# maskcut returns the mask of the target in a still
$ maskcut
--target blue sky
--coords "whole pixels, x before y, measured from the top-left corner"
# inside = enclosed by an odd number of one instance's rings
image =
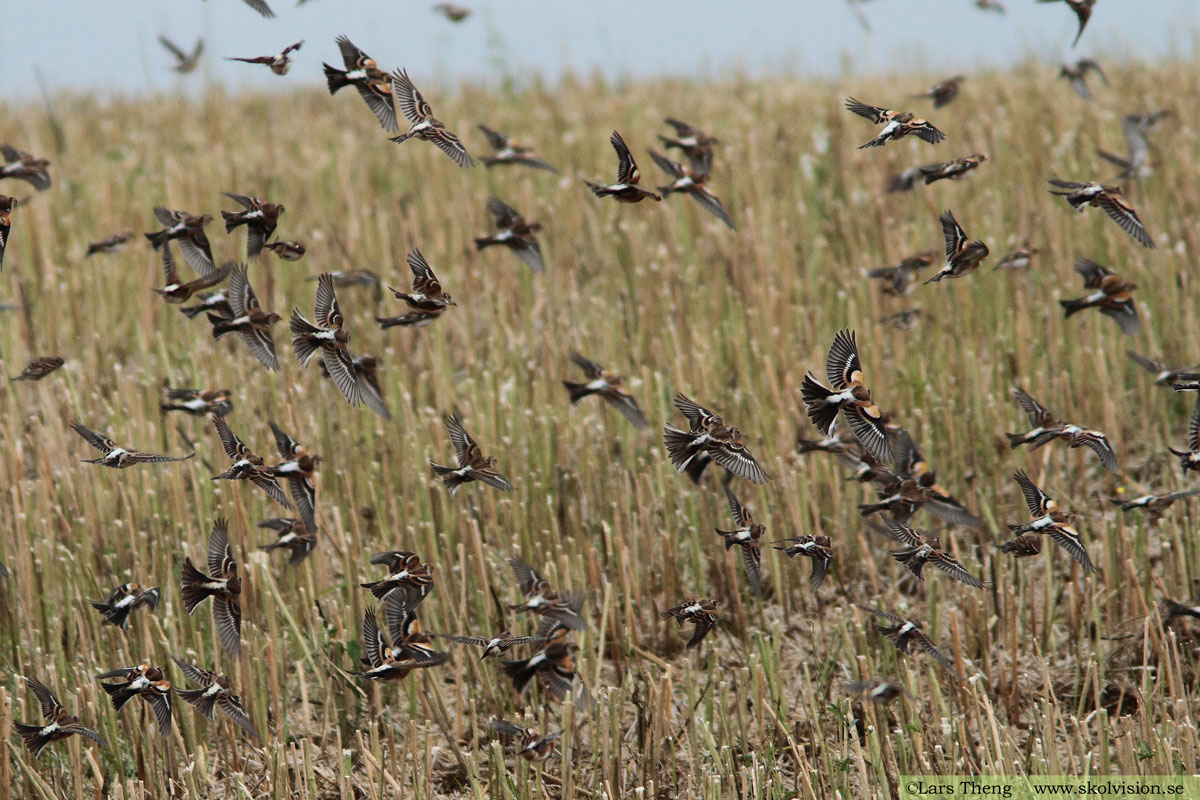
[[[845,0],[778,0],[771,2],[684,0],[465,0],[475,13],[457,25],[430,11],[431,3],[390,0],[310,0],[298,8],[293,0],[270,0],[279,18],[265,21],[238,0],[25,0],[7,4],[0,32],[0,97],[12,99],[36,94],[38,76],[49,88],[126,93],[178,90],[181,80],[166,69],[169,59],[155,40],[161,32],[187,48],[201,35],[208,43],[202,67],[183,81],[188,90],[214,84],[272,89],[321,84],[320,61],[339,62],[333,37],[343,32],[386,67],[405,66],[413,73],[446,82],[492,75],[496,63],[553,77],[568,68],[584,72],[600,69],[612,76],[669,73],[705,77],[736,67],[753,74],[837,75],[850,68],[857,74],[913,68],[939,73],[1007,63],[1028,56],[1055,61],[1082,54],[1141,59],[1191,55],[1196,49],[1200,0],[1100,0],[1076,52],[1069,50],[1077,22],[1064,3],[1040,4],[1030,0],[1003,0],[1009,11],[1003,16],[978,11],[969,0],[871,0],[857,4],[873,29],[865,32]],[[281,80],[262,67],[225,62],[220,57],[270,54],[298,39],[307,40],[291,73]]]

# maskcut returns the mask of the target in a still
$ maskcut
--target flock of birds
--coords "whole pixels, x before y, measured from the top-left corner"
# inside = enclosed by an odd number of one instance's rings
[[[857,481],[875,488],[876,500],[858,507],[873,529],[900,547],[889,554],[921,581],[927,564],[972,590],[987,587],[934,533],[911,526],[921,508],[948,526],[984,527],[983,521],[940,485],[911,435],[878,405],[866,383],[854,330],[834,334],[824,367],[825,382],[808,372],[802,384],[803,404],[819,438],[800,438],[799,451],[834,453]],[[538,683],[542,696],[588,708],[591,697],[574,669],[572,634],[588,627],[583,594],[558,588],[516,554],[508,560],[522,598],[508,608],[539,620],[526,634],[506,630],[482,636],[424,632],[416,613],[435,588],[434,566],[411,551],[388,551],[370,557],[381,577],[362,585],[382,606],[368,609],[362,621],[363,663],[350,674],[364,681],[392,681],[448,661],[450,653],[434,649],[439,639],[482,648],[482,658],[503,657],[515,648],[535,648],[526,658],[502,658],[500,668],[519,696]],[[246,264],[216,264],[205,230],[214,217],[159,206],[152,211],[162,228],[144,235],[162,261],[164,285],[153,290],[191,319],[203,313],[215,340],[234,335],[266,370],[280,370],[272,328],[283,316],[263,309],[250,283]],[[270,421],[277,459],[261,456],[229,427],[230,391],[164,387],[162,410],[208,418],[230,465],[213,479],[248,482],[297,516],[270,518],[259,524],[276,537],[261,549],[287,551],[291,565],[301,564],[318,546],[317,470],[322,458]],[[720,416],[681,393],[673,401],[686,423],[664,427],[664,444],[672,465],[699,486],[710,463],[727,471],[723,484],[734,526],[716,531],[725,549],[738,549],[751,590],[761,592],[761,549],[766,530],[734,491],[734,478],[760,485],[771,480],[738,431]],[[312,318],[294,308],[288,320],[293,354],[303,368],[314,360],[351,406],[364,405],[385,419],[390,415],[376,376],[377,359],[354,354],[336,290],[363,282],[361,273],[325,272],[317,277]],[[399,144],[414,138],[432,143],[463,169],[475,163],[462,141],[440,121],[404,69],[387,72],[345,36],[339,38],[342,67],[323,65],[329,94],[351,86],[386,131],[396,133],[400,116],[409,126],[390,140]],[[651,149],[650,156],[670,181],[656,192],[643,187],[634,154],[617,130],[609,139],[618,159],[615,182],[585,182],[595,196],[632,204],[682,192],[733,230],[731,215],[707,186],[719,140],[692,125],[668,118],[673,134],[659,136],[665,148],[681,152],[679,163]],[[135,696],[149,705],[164,737],[172,725],[172,692],[210,720],[219,709],[251,737],[259,734],[226,675],[171,657],[193,689],[174,688],[165,668],[150,660],[97,675],[117,712]],[[181,600],[190,615],[209,602],[217,638],[229,659],[240,658],[243,583],[225,519],[213,522],[202,569],[187,556],[180,573]],[[1088,572],[1097,571],[1072,511],[1065,510],[1022,470],[1012,475],[1028,507],[1029,519],[1009,525],[1014,537],[998,548],[1017,558],[1037,556],[1049,538]],[[1105,470],[1118,471],[1116,454],[1105,433],[1058,417],[1018,386],[1012,393],[1030,428],[1008,436],[1011,447],[1037,449],[1055,441],[1091,450]],[[305,257],[305,246],[276,236],[285,206],[253,196],[227,193],[236,209],[221,211],[226,234],[245,228],[247,262],[273,255],[291,262]],[[514,487],[455,415],[444,420],[455,463],[428,465],[451,495],[474,482],[506,493]],[[404,312],[376,320],[382,328],[429,326],[455,304],[419,248],[407,253],[411,290],[391,290]],[[1061,303],[1067,316],[1095,307],[1131,335],[1140,330],[1130,282],[1084,257],[1075,265],[1089,294]],[[1140,217],[1115,184],[1052,179],[1050,185],[1075,211],[1097,206],[1145,248],[1155,246]],[[650,424],[620,375],[577,353],[570,355],[584,380],[563,382],[571,405],[598,396],[640,429]],[[546,269],[536,235],[541,228],[497,197],[486,201],[497,231],[475,239],[477,249],[503,245],[536,273]],[[15,725],[31,754],[71,735],[102,739],[66,710],[47,686],[31,675],[25,683],[41,705],[43,723]],[[948,137],[934,124],[913,114],[847,99],[845,108],[881,127],[862,148],[881,147],[910,135],[936,146]],[[986,243],[970,239],[949,209],[939,219],[945,243],[945,263],[925,283],[966,277],[990,255]],[[877,630],[903,654],[918,648],[947,669],[956,666],[917,620],[867,605],[859,607],[877,619]],[[101,455],[86,462],[117,469],[192,459],[133,450],[75,420],[71,428]],[[127,582],[92,604],[106,622],[125,630],[137,608],[157,609],[160,588]],[[1128,159],[1101,152],[1129,180],[1147,175],[1149,146],[1145,137],[1169,112],[1129,114],[1122,125],[1131,150]],[[810,560],[809,585],[815,594],[832,566],[835,548],[829,536],[802,535],[773,542],[776,551]],[[988,158],[982,153],[913,168],[890,181],[892,191],[974,174]],[[480,124],[492,153],[483,164],[557,171],[530,146]],[[685,647],[697,649],[719,622],[719,600],[695,596],[661,615],[694,628]],[[0,178],[22,179],[39,191],[51,188],[49,163],[4,144]],[[867,273],[891,295],[911,292],[915,274],[936,261],[931,252]],[[494,731],[518,739],[517,753],[530,760],[546,759],[560,737],[497,718]],[[1172,368],[1130,351],[1137,365],[1179,391],[1200,391],[1200,368]],[[1157,518],[1172,504],[1200,493],[1195,489],[1120,501],[1122,511],[1144,509]],[[1200,471],[1200,403],[1196,404],[1185,449],[1173,449],[1184,471]],[[903,693],[897,681],[884,678],[847,684],[849,693],[886,702]],[[940,109],[953,102],[963,78],[958,75],[920,94]],[[237,59],[286,74],[299,41],[270,56]],[[42,380],[63,365],[62,357],[35,358],[15,380]],[[88,256],[118,251],[135,237],[129,230],[89,244]],[[0,195],[0,266],[17,199]],[[995,268],[1026,269],[1037,251],[1027,245],[1005,257]],[[183,73],[195,68],[203,43],[186,53],[165,40]],[[1079,16],[1081,35],[1095,0],[1065,0]],[[1167,600],[1167,614],[1200,616],[1200,609]],[[460,20],[468,11],[442,3],[438,10]],[[174,252],[198,277],[184,281]],[[265,16],[272,12],[262,0],[245,1]]]

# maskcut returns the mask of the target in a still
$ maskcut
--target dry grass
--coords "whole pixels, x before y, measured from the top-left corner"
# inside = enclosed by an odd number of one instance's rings
[[[1087,106],[1043,67],[972,76],[954,105],[928,115],[951,137],[936,149],[917,141],[860,153],[873,128],[840,108],[844,94],[888,104],[936,76],[837,85],[776,81],[697,85],[670,80],[617,86],[574,80],[497,95],[476,87],[429,99],[479,156],[478,122],[535,139],[565,174],[459,169],[425,142],[391,146],[352,93],[115,102],[59,97],[53,121],[40,106],[5,108],[0,138],[53,159],[56,187],[16,209],[0,297],[25,307],[0,316],[2,373],[14,376],[31,356],[62,354],[68,366],[42,382],[0,388],[0,558],[15,574],[0,583],[0,798],[277,797],[889,797],[900,773],[1197,773],[1195,643],[1184,626],[1166,630],[1155,609],[1162,593],[1184,600],[1200,573],[1194,507],[1176,506],[1157,527],[1115,512],[1107,499],[1118,488],[1185,486],[1164,446],[1183,444],[1189,401],[1150,384],[1124,357],[1126,346],[1182,364],[1197,360],[1192,254],[1197,251],[1200,65],[1110,69],[1113,86]],[[202,319],[189,321],[148,291],[161,275],[144,241],[117,255],[81,260],[86,242],[122,229],[151,230],[153,204],[216,214],[229,190],[285,202],[279,234],[308,244],[304,261],[254,264],[251,279],[268,310],[310,309],[316,272],[368,267],[397,287],[407,281],[403,252],[418,244],[458,302],[432,329],[379,331],[371,318],[399,308],[362,290],[340,291],[356,351],[381,356],[392,422],[346,406],[332,385],[299,368],[278,325],[281,374],[265,373],[239,343],[212,343]],[[592,630],[581,636],[580,671],[598,701],[593,715],[534,702],[532,724],[568,728],[559,753],[538,773],[488,739],[487,720],[522,713],[494,662],[476,664],[472,651],[379,692],[352,679],[373,551],[412,549],[437,567],[438,590],[420,609],[427,630],[477,632],[505,627],[496,604],[517,599],[504,558],[518,552],[561,585],[586,591]],[[945,484],[990,525],[952,535],[960,559],[999,588],[977,593],[937,575],[913,587],[857,517],[864,492],[829,458],[793,454],[795,432],[813,433],[799,403],[799,384],[840,327],[856,328],[871,387],[917,438]],[[226,515],[248,580],[243,663],[223,663],[263,733],[257,743],[176,703],[176,733],[164,744],[133,707],[116,716],[91,675],[141,658],[221,660],[208,612],[183,613],[177,579],[184,554],[199,555],[215,516]],[[669,467],[658,431],[680,389],[740,426],[774,482],[739,490],[774,538],[822,532],[835,539],[835,570],[814,600],[804,565],[765,552],[766,600],[758,600],[712,530],[730,521],[720,492],[696,489]],[[269,535],[252,526],[277,512],[257,490],[208,480],[226,463],[208,422],[158,414],[158,384],[173,384],[234,389],[233,428],[259,452],[269,451],[271,418],[326,459],[319,477],[320,551],[298,570],[256,552]],[[666,114],[698,122],[723,138],[714,185],[742,230],[733,234],[684,199],[626,208],[592,198],[579,180],[613,173],[608,131],[618,127],[657,183],[646,151]],[[1045,177],[1106,177],[1092,147],[1120,150],[1119,115],[1174,104],[1180,120],[1155,136],[1162,169],[1129,192],[1160,248],[1141,250],[1096,210],[1077,216],[1045,191]],[[1083,518],[1081,528],[1101,575],[1085,578],[1057,548],[1019,566],[994,548],[1024,510],[1010,472],[1022,465]],[[889,301],[858,272],[940,244],[937,214],[946,207],[994,253],[978,274]],[[1064,415],[1107,431],[1127,472],[1114,480],[1084,451],[1008,452],[1001,435],[1020,423],[1007,389],[1017,381]],[[1074,257],[1084,255],[1135,279],[1146,332],[1131,341],[1099,314],[1063,319],[1056,298],[1078,295]],[[70,741],[31,763],[10,726],[37,713],[15,675],[37,675],[110,741],[107,750]],[[469,486],[455,501],[432,480],[425,461],[450,457],[439,415],[454,409],[518,487],[509,495]],[[573,348],[627,374],[656,430],[641,434],[599,403],[570,408],[559,379],[577,379],[566,355]],[[548,273],[536,278],[506,252],[473,253],[471,237],[489,230],[483,200],[493,192],[543,224]],[[198,444],[195,461],[116,472],[78,463],[92,455],[65,425],[73,414],[131,447],[185,452],[177,426]],[[922,658],[902,658],[874,633],[852,600],[914,614],[959,663],[953,677]],[[974,179],[887,197],[879,191],[892,170],[981,150],[992,156]],[[158,613],[137,612],[128,634],[104,624],[87,604],[126,579],[163,586]],[[683,634],[657,614],[693,594],[722,600],[722,623],[699,657],[682,653]],[[886,708],[853,706],[838,690],[846,678],[894,675],[913,697]],[[1026,236],[1043,251],[1029,275],[985,271]],[[897,334],[875,320],[913,304],[925,311],[917,331]],[[224,236],[208,231],[221,257],[234,258],[244,238]]]

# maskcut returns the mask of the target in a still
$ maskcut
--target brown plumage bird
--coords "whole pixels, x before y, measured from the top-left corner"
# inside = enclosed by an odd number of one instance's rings
[[[614,130],[610,138],[610,142],[618,157],[618,170],[616,183],[606,185],[583,181],[597,197],[611,197],[622,203],[638,203],[647,198],[653,198],[656,202],[662,199],[659,195],[639,187],[641,175],[634,158],[619,132]]]
[[[79,735],[105,746],[103,738],[95,731],[83,725],[78,718],[68,713],[48,688],[37,679],[32,677],[24,677],[26,685],[38,700],[42,715],[46,722],[42,725],[32,725],[14,721],[13,726],[33,758],[39,758],[44,748],[54,742],[63,740],[72,735]]]
[[[439,477],[453,496],[462,484],[477,481],[502,491],[512,491],[514,487],[504,476],[494,469],[497,459],[493,456],[483,456],[481,449],[455,416],[447,415],[444,419],[445,426],[456,452],[458,467],[444,466],[431,461],[429,463],[434,474]]]
[[[487,202],[486,206],[498,232],[490,236],[474,238],[474,243],[477,251],[496,245],[501,245],[512,251],[535,273],[544,273],[545,266],[539,243],[535,234],[543,228],[539,222],[527,222],[521,214],[498,198],[492,196]]]
[[[196,607],[207,598],[213,597],[213,618],[222,647],[232,658],[237,658],[241,651],[240,637],[242,618],[240,600],[243,584],[228,536],[226,519],[218,518],[215,522],[209,536],[207,559],[208,574],[202,573],[194,566],[190,557],[185,558],[181,571],[181,591],[184,605],[189,614],[193,613]]]

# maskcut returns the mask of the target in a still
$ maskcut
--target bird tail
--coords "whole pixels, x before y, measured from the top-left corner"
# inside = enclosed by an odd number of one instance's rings
[[[1087,298],[1079,298],[1072,300],[1059,300],[1060,304],[1065,310],[1065,316],[1068,317],[1091,306]]]
[[[492,237],[479,237],[474,239],[475,246],[477,251],[481,251],[487,247],[499,244],[501,243]]]
[[[1028,433],[1005,433],[1011,449],[1015,449],[1028,441]]]
[[[115,711],[119,711],[132,698],[138,694],[136,690],[128,689],[126,684],[119,684],[101,683],[101,686],[110,697]]]
[[[729,532],[715,529],[715,532],[723,538],[726,552],[738,543],[733,538],[736,532]]]
[[[897,551],[892,551],[891,554],[894,559],[903,565],[920,580],[922,569],[926,562],[925,559],[916,558],[921,549],[915,547]]]
[[[832,390],[825,387],[815,380],[811,374],[806,374],[802,384],[802,398],[806,406],[807,414],[819,431],[824,435],[830,435],[836,419],[839,407],[825,402],[826,398],[834,394]]]
[[[170,239],[169,231],[166,229],[156,232],[143,234],[151,244],[153,249],[157,251],[167,244]]]
[[[390,137],[389,140],[394,143],[400,144],[406,141],[414,135],[413,133],[409,132],[404,133],[394,137]]]
[[[42,735],[42,726],[30,725],[14,721],[13,726],[23,740],[25,746],[33,757],[37,758],[42,750],[51,740],[49,735]]]
[[[586,186],[598,197],[605,197],[610,195],[614,192],[603,186],[586,181],[584,181]]]
[[[230,232],[246,222],[242,212],[230,212],[222,210],[221,213],[224,221],[226,234]]]
[[[304,319],[297,309],[293,310],[288,326],[293,334],[292,342],[297,358],[303,366],[307,367],[313,356],[321,346],[320,341],[312,338],[313,334],[321,333],[321,329]]]
[[[373,596],[377,599],[381,600],[394,589],[397,585],[381,580],[372,582],[359,584],[361,587],[370,590]]]
[[[698,448],[693,445],[694,435],[671,426],[664,428],[664,443],[671,461],[678,471],[682,471],[688,463],[696,455]]]
[[[204,306],[196,305],[198,306],[182,307],[179,310],[189,319],[193,319],[200,313],[207,310]]]
[[[588,389],[586,384],[576,383],[566,381],[562,381],[569,394],[570,401],[573,405],[593,393]]]
[[[329,93],[333,95],[346,86],[351,85],[351,81],[346,78],[347,71],[336,68],[324,62],[323,67]]]
[[[96,601],[92,601],[91,605],[99,611],[105,620],[118,627],[123,630],[127,629],[128,621],[128,617],[131,609],[131,605],[127,605],[120,607],[110,604]]]
[[[859,504],[858,508],[861,516],[866,517],[872,514],[883,511],[889,508],[890,503],[886,502],[878,502],[876,503],[871,503]]]
[[[208,320],[212,325],[212,335],[214,340],[218,340],[224,336],[238,331],[238,325],[232,324],[232,321],[218,314],[210,312],[206,315]]]
[[[522,659],[520,660],[507,660],[502,663],[502,668],[506,676],[512,680],[514,687],[518,694],[524,694],[537,672],[537,666],[530,666],[531,659]]]
[[[465,477],[457,472],[455,468],[437,464],[431,461],[430,465],[435,474],[440,477],[444,484],[453,495],[456,492],[459,486],[466,481]]]
[[[189,614],[193,612],[197,605],[212,595],[211,591],[202,586],[209,579],[192,564],[190,557],[186,557],[181,570],[181,593],[185,607]]]

